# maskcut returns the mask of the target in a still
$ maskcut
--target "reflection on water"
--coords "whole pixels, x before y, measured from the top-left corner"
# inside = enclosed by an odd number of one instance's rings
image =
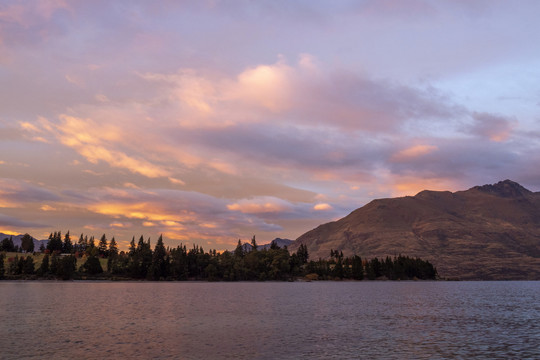
[[[70,282],[0,282],[0,358],[5,359],[22,359],[26,358],[69,359],[135,358],[146,359],[282,359],[435,358],[540,358],[540,282],[363,282],[259,283]]]

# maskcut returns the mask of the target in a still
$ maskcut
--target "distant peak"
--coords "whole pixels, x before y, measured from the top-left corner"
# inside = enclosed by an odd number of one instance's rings
[[[527,196],[533,193],[516,182],[509,180],[504,180],[492,185],[487,184],[487,185],[473,187],[473,189],[494,195],[502,197],[520,197]]]

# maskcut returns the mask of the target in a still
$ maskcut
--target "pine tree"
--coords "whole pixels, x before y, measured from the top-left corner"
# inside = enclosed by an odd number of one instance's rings
[[[33,258],[32,256],[27,256],[26,259],[24,259],[23,265],[21,271],[22,274],[34,274],[35,270],[35,268]]]
[[[41,266],[40,264],[39,274],[43,276],[44,275],[48,273],[49,273],[49,255],[47,254],[45,254],[42,261]]]
[[[59,260],[57,256],[53,254],[51,258],[50,259],[50,271],[51,273],[56,275],[57,272],[59,267]]]
[[[0,254],[0,279],[2,279],[5,275],[5,268],[4,263],[5,255],[2,251]]]
[[[8,238],[3,239],[0,245],[0,251],[11,252],[15,252],[15,246],[13,242],[12,237]]]
[[[152,258],[151,270],[148,275],[153,279],[156,280],[167,277],[167,272],[168,262],[166,261],[167,253],[163,241],[161,234],[157,242],[153,253]]]
[[[305,264],[308,262],[309,256],[308,252],[307,247],[305,244],[301,244],[297,252],[297,255],[301,263],[301,264]]]
[[[129,255],[132,256],[135,254],[136,249],[135,240],[134,236],[133,235],[131,242],[130,241],[129,251]]]
[[[49,240],[46,247],[51,253],[54,252],[62,252],[63,248],[63,245],[61,237],[61,232],[54,232],[54,234],[51,233],[49,236]]]
[[[90,255],[87,259],[86,261],[81,267],[83,271],[91,275],[95,275],[98,274],[103,273],[103,269],[99,260],[99,258],[93,255]]]
[[[76,266],[77,260],[75,256],[71,255],[67,256],[65,256],[59,261],[59,265],[57,269],[56,275],[59,277],[64,280],[68,280],[72,278],[76,270]]]
[[[98,252],[101,257],[106,257],[107,255],[108,244],[105,233],[103,234],[99,242],[98,247]]]
[[[237,246],[234,252],[234,254],[236,257],[240,257],[240,258],[244,256],[245,254],[244,249],[242,245],[241,241],[239,238]]]
[[[69,254],[73,252],[73,245],[70,237],[70,233],[68,230],[64,237],[63,248],[63,253],[65,253]]]
[[[114,237],[110,240],[109,247],[108,253],[109,251],[109,256],[114,256],[118,255],[118,247]]]
[[[78,251],[81,252],[81,253],[86,251],[88,244],[88,239],[86,235],[84,238],[82,232],[78,241]]]
[[[351,263],[352,271],[352,278],[356,280],[362,280],[363,278],[363,271],[362,260],[360,256],[354,255],[352,259],[352,265]]]
[[[258,246],[257,244],[255,235],[253,235],[251,243],[252,249],[252,251],[257,251]]]

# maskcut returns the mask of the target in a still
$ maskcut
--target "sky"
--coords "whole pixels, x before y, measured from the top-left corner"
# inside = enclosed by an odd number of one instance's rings
[[[424,189],[457,191],[510,178],[533,191],[540,191],[540,93],[539,1],[466,0],[248,1],[135,1],[1,0],[0,5],[0,232],[10,234],[29,233],[40,240],[55,231],[115,238],[124,249],[133,236],[155,239],[162,233],[167,246],[197,244],[207,249],[233,249],[239,238],[247,242],[254,234],[260,244],[278,237],[294,239],[322,223],[339,219],[374,199],[413,195]]]

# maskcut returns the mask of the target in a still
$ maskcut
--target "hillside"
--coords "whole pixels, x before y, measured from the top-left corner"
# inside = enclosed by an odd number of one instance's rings
[[[540,193],[534,193],[509,179],[493,185],[477,186],[465,191],[452,192],[444,191],[423,191],[414,196],[375,200],[337,221],[321,225],[299,237],[289,248],[294,251],[301,244],[307,245],[311,259],[328,257],[331,249],[343,251],[346,256],[356,254],[365,258],[393,256],[399,254],[421,257],[433,263],[442,277],[466,279],[540,279]]]

